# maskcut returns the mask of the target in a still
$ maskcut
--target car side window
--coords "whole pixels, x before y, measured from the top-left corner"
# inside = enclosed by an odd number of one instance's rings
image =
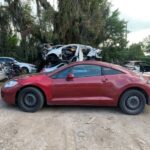
[[[102,75],[109,75],[122,74],[122,72],[118,70],[107,67],[102,67]]]
[[[13,63],[13,60],[8,58],[5,58],[5,62],[8,63]]]
[[[5,62],[4,58],[0,58],[0,62]]]
[[[72,72],[76,78],[85,77],[100,76],[101,74],[101,67],[96,65],[77,65],[76,67],[75,65],[72,69]]]
[[[65,69],[59,72],[52,76],[53,79],[65,79],[70,72],[71,68],[66,68],[68,69]]]

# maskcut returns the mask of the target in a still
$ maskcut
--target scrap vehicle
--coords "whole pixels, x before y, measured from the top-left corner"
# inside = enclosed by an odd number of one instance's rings
[[[20,65],[18,65],[14,63],[6,63],[2,62],[4,63],[0,63],[0,81],[4,80],[5,79],[10,79],[16,76],[18,76],[22,74],[21,70],[19,66]]]
[[[102,50],[94,48],[90,46],[78,44],[70,44],[66,45],[56,45],[49,48],[43,50],[43,59],[47,62],[49,63],[50,62],[57,65],[62,62],[66,62],[67,63],[79,61],[90,60],[92,59],[95,60],[101,59],[101,52]]]
[[[23,74],[28,73],[32,73],[37,71],[37,69],[35,65],[23,62],[20,62],[15,59],[16,58],[10,57],[0,57],[0,62],[3,63],[9,64],[7,63],[11,64],[15,64],[19,66],[22,71],[22,73],[25,73]]]
[[[145,76],[150,76],[150,64],[146,62],[142,61],[126,61],[128,62],[124,62],[123,66],[130,70],[134,71],[136,73],[141,73]]]

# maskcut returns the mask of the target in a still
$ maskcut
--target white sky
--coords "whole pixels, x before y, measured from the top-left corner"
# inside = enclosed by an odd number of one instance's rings
[[[113,5],[113,8],[118,8],[121,13],[121,18],[124,18],[127,22],[128,20],[128,30],[131,32],[128,35],[128,41],[129,39],[131,45],[131,43],[135,43],[141,41],[150,34],[150,11],[149,13],[150,5],[150,0],[110,0]]]

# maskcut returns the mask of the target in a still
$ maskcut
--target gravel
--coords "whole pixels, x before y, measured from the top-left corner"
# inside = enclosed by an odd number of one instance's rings
[[[19,110],[18,107],[9,105],[0,100],[0,150],[150,150],[150,107],[146,106],[145,110],[142,114],[134,116],[125,115],[120,112],[119,109],[114,108],[102,107],[69,107],[57,106],[44,107],[42,110],[35,113],[26,113]]]

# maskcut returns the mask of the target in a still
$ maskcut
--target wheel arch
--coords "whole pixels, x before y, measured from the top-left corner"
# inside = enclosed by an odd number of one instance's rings
[[[28,72],[30,72],[30,68],[27,66],[22,66],[19,68],[23,69],[24,68],[28,70]]]
[[[147,92],[143,89],[139,87],[131,87],[126,89],[125,89],[120,95],[118,99],[118,104],[116,105],[119,105],[119,102],[121,98],[124,93],[130,90],[137,90],[143,93],[146,99],[146,104],[150,103],[148,101],[148,96]]]
[[[17,104],[18,96],[21,90],[22,90],[28,87],[32,87],[38,89],[42,94],[44,98],[44,104],[47,104],[47,100],[46,95],[44,91],[45,90],[43,90],[37,86],[33,85],[27,85],[23,87],[18,90],[15,97],[15,104]]]
[[[53,53],[51,53],[47,55],[46,58],[47,60],[49,56],[54,56],[58,58],[59,58],[57,54]]]

